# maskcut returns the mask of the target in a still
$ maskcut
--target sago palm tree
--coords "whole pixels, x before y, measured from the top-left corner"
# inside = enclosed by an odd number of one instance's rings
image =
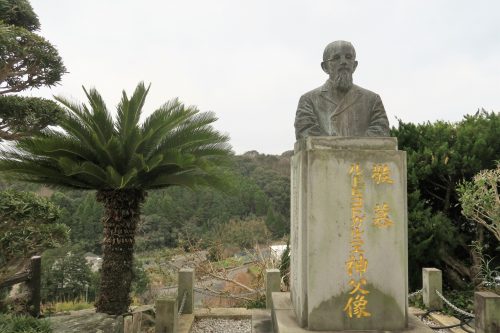
[[[0,170],[11,175],[14,179],[76,189],[97,190],[96,199],[104,205],[105,211],[102,221],[104,228],[100,294],[96,303],[97,311],[112,314],[126,313],[130,304],[130,288],[132,276],[134,237],[142,203],[146,194],[146,190],[163,188],[175,185],[187,186],[204,185],[215,186],[225,183],[219,164],[228,160],[231,150],[227,136],[217,132],[211,125],[216,119],[213,113],[202,113],[193,107],[186,107],[175,99],[166,103],[154,112],[140,124],[139,119],[149,88],[140,83],[130,98],[124,93],[118,105],[116,119],[112,117],[99,93],[95,89],[85,90],[89,105],[78,104],[61,97],[55,98],[67,109],[59,124],[61,130],[46,129],[39,135],[17,141],[14,148],[4,151],[0,160]]]

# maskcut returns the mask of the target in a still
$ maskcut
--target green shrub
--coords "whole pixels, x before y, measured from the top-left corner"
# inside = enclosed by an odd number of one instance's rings
[[[409,298],[409,306],[418,308],[422,309],[426,309],[424,304],[422,294],[419,294]]]
[[[235,246],[243,248],[251,248],[257,244],[267,243],[270,239],[271,236],[263,218],[249,218],[244,220],[236,219],[231,220],[227,223],[216,226],[212,237],[217,240],[218,240],[226,247],[231,246]]]
[[[462,310],[469,312],[474,312],[474,290],[470,289],[471,290],[448,290],[444,291],[444,297],[457,307]],[[416,307],[421,309],[428,310],[425,306],[423,300],[422,293],[409,299],[409,306]],[[443,307],[442,312],[452,316],[458,317],[462,316],[443,302]]]
[[[471,289],[467,290],[452,290],[444,291],[444,297],[450,301],[454,305],[460,309],[470,313],[474,313],[474,290]],[[455,316],[459,316],[456,311],[452,309],[447,305],[445,304],[442,312],[451,315]]]
[[[260,294],[262,295],[258,295],[256,299],[250,301],[246,301],[245,303],[245,307],[248,309],[257,308],[266,308],[266,295],[264,294]]]
[[[28,258],[33,255],[41,253],[44,249],[57,247],[66,242],[68,238],[69,230],[65,225],[57,223],[60,211],[54,204],[47,199],[30,192],[19,192],[12,190],[0,191],[0,226],[0,267],[4,268],[9,266],[13,262],[17,263],[22,258]]]
[[[27,316],[19,316],[0,314],[0,333],[51,333],[52,330],[48,321]]]

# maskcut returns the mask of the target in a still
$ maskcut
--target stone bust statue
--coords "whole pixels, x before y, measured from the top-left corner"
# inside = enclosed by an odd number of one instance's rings
[[[295,118],[295,131],[297,140],[311,136],[341,136],[384,137],[389,136],[389,125],[386,113],[380,97],[375,93],[353,84],[352,76],[358,64],[354,47],[349,41],[335,41],[326,46],[323,55],[322,70],[330,76],[325,84],[301,96]]]

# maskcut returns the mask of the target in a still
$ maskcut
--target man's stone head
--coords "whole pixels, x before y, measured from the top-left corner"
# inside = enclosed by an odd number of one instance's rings
[[[357,67],[356,54],[354,47],[350,42],[344,41],[334,41],[326,46],[323,55],[323,61],[321,64],[323,70],[328,74],[336,89],[344,92],[350,89],[353,83],[352,75]]]

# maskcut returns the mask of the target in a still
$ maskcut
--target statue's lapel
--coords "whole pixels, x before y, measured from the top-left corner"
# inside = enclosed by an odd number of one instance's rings
[[[357,87],[357,86],[353,85],[353,86],[344,97],[340,102],[336,109],[335,110],[332,115],[332,117],[336,117],[337,116],[346,110],[352,105],[360,98],[361,94],[361,93]]]
[[[331,93],[332,95],[332,90],[333,88],[329,80],[327,80],[321,89],[321,93],[320,95],[330,103],[334,105],[336,105],[336,104],[333,99]]]

